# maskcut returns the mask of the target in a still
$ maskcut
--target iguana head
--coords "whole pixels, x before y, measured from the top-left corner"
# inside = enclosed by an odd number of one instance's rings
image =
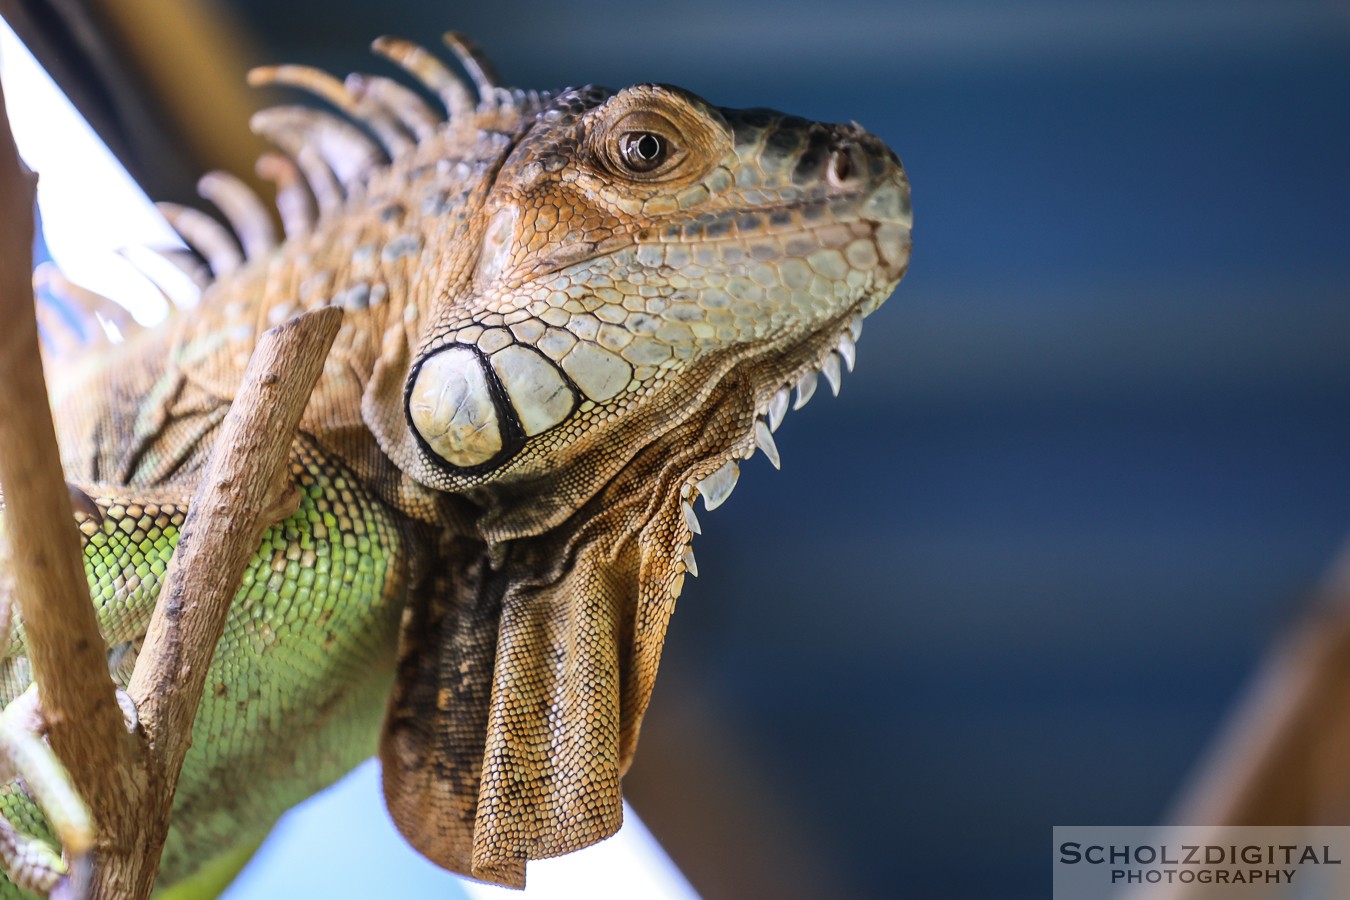
[[[596,467],[594,458],[622,446],[630,460],[689,421],[706,422],[717,404],[734,424],[689,473],[694,483],[732,460],[749,457],[781,419],[789,387],[800,382],[808,396],[817,371],[837,385],[841,364],[851,366],[859,323],[893,291],[909,260],[911,215],[907,182],[896,155],[857,125],[824,125],[765,110],[721,110],[678,88],[643,84],[616,93],[594,87],[562,93],[533,118],[496,174],[480,211],[480,248],[471,272],[433,315],[408,374],[404,398],[416,478],[431,486],[490,498],[493,486],[527,484],[536,500],[566,473],[569,483],[547,515],[506,530],[518,535],[552,525],[612,479],[623,458]]]

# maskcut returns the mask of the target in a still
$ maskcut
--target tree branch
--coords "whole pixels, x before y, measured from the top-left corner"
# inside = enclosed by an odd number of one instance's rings
[[[148,737],[154,766],[164,775],[167,798],[171,800],[185,754],[210,663],[244,571],[265,529],[293,511],[298,498],[287,467],[288,455],[300,419],[340,325],[343,310],[333,306],[300,316],[265,333],[256,347],[239,390],[222,425],[201,483],[194,495],[128,690]],[[156,833],[142,834],[156,863],[167,831],[169,807],[155,810]]]
[[[248,561],[256,553],[263,530],[294,511],[298,497],[287,468],[288,450],[343,317],[339,307],[310,312],[265,333],[260,339],[215,443],[182,529],[128,691],[137,709],[139,742],[127,732],[107,666],[107,652],[88,593],[81,546],[60,461],[39,354],[31,282],[35,177],[22,166],[10,132],[0,91],[0,322],[0,483],[4,488],[10,558],[6,565],[27,631],[30,657],[52,748],[69,770],[76,791],[89,805],[96,825],[92,895],[99,898],[145,898],[151,894],[168,828],[174,793],[212,657]],[[87,850],[87,836],[65,849],[77,853]],[[79,891],[68,883],[52,894]]]
[[[4,491],[9,557],[6,564],[29,638],[29,656],[49,728],[50,745],[69,769],[74,786],[83,798],[109,797],[111,809],[135,791],[129,778],[134,747],[119,709],[82,562],[82,549],[60,461],[39,354],[31,281],[36,177],[23,166],[7,124],[3,94],[0,89],[0,322],[0,472]],[[99,829],[112,825],[94,813]]]

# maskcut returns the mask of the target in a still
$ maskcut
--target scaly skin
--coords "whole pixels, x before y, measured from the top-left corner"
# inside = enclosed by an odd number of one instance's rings
[[[161,880],[169,884],[183,877],[225,848],[262,837],[281,810],[304,799],[368,756],[392,675],[392,655],[407,578],[402,525],[338,465],[297,444],[293,474],[302,494],[298,512],[266,532],[258,553],[247,570],[211,667],[175,803],[174,820],[193,824],[172,830],[162,860]],[[85,564],[102,630],[112,650],[114,679],[125,689],[187,506],[169,494],[133,505],[99,497],[103,522],[79,515],[85,538]],[[21,627],[12,638],[9,657],[0,666],[0,697],[8,705],[30,682]],[[12,784],[0,790],[0,810],[23,830],[48,836],[44,820]],[[324,736],[317,740],[297,741],[296,721]]]
[[[618,93],[589,87],[548,97],[479,87],[478,103],[424,52],[393,41],[376,44],[443,96],[453,115],[432,130],[377,83],[355,100],[311,72],[271,73],[336,99],[383,137],[393,161],[381,164],[310,113],[277,113],[260,123],[289,150],[315,146],[339,174],[345,199],[333,206],[313,169],[310,180],[327,211],[275,249],[255,251],[240,269],[219,275],[196,308],[87,362],[53,389],[66,471],[108,510],[101,532],[86,520],[86,563],[117,671],[125,672],[176,536],[145,504],[189,496],[258,334],[299,311],[337,302],[349,310],[293,449],[293,470],[306,495],[300,511],[266,535],[219,644],[178,792],[162,885],[264,832],[283,810],[379,748],[389,811],[408,840],[435,863],[473,877],[523,887],[525,861],[580,849],[619,828],[619,780],[632,758],[670,614],[692,562],[693,498],[719,504],[756,447],[776,458],[771,437],[795,383],[803,403],[821,372],[835,383],[861,323],[893,290],[909,261],[909,189],[896,155],[857,126],[822,125],[765,110],[721,110],[680,89],[644,84]],[[3,669],[10,697],[27,683],[20,630]],[[40,815],[14,790],[0,804],[26,830],[41,830]]]

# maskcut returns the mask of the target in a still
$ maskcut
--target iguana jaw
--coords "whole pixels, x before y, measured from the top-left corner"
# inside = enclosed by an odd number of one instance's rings
[[[727,436],[696,459],[667,450],[672,459],[686,458],[685,474],[675,479],[684,519],[696,525],[691,503],[701,495],[708,510],[723,503],[736,481],[739,462],[763,451],[776,468],[780,458],[773,437],[788,410],[802,408],[814,395],[822,378],[837,396],[844,372],[853,370],[864,318],[876,310],[890,295],[909,266],[912,218],[907,181],[897,165],[866,189],[836,198],[850,212],[824,224],[780,235],[784,243],[807,241],[818,249],[835,250],[851,264],[861,256],[875,268],[861,274],[855,266],[857,294],[805,334],[789,329],[728,346],[695,372],[681,374],[665,390],[686,395],[680,412],[661,421],[645,420],[641,426],[613,436],[611,442],[623,446],[664,443],[667,432],[678,432],[677,422],[686,412],[691,420],[703,419],[702,432],[716,431],[714,410],[722,413]],[[686,546],[690,533],[668,552],[673,561],[689,556]],[[763,216],[782,207],[750,210],[750,214]],[[816,264],[828,268],[830,260]]]

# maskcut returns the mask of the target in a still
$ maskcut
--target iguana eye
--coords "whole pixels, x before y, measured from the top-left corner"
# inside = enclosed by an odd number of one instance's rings
[[[652,171],[660,166],[668,156],[668,144],[662,137],[650,132],[627,132],[620,138],[620,155],[625,166],[634,172],[643,173]]]
[[[638,85],[613,95],[602,105],[588,112],[584,121],[586,158],[590,168],[611,180],[616,190],[634,190],[640,193],[665,187],[691,184],[704,176],[731,149],[730,130],[722,119],[705,107],[694,105],[677,92],[657,85]]]

